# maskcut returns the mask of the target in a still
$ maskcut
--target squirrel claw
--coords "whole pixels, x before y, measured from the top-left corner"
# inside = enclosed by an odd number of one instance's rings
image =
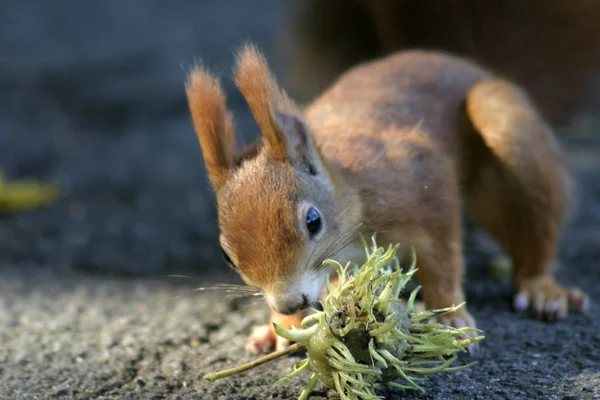
[[[533,317],[539,320],[547,321],[551,322],[565,319],[570,311],[581,313],[585,313],[589,306],[589,299],[587,295],[578,288],[572,288],[566,289],[558,285],[552,278],[543,278],[524,280],[520,283],[520,287],[514,298],[513,302],[515,310],[519,311],[523,311],[529,308]]]

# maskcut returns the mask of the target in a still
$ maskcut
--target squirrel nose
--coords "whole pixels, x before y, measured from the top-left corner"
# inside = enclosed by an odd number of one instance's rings
[[[309,297],[305,294],[301,294],[301,298],[292,298],[288,297],[277,299],[271,306],[279,313],[286,315],[290,315],[295,313],[301,310],[309,307]]]

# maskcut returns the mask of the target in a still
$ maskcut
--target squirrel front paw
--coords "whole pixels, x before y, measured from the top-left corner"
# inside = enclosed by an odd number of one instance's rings
[[[289,340],[277,335],[272,324],[255,326],[252,332],[248,339],[245,349],[255,355],[258,355],[268,353],[274,350],[276,351],[281,350],[290,344]]]
[[[465,328],[463,327],[477,328],[475,319],[471,315],[464,306],[454,312],[442,315],[436,318],[432,318],[432,322],[436,322],[446,326],[450,326],[456,328]],[[467,346],[467,350],[470,355],[474,355],[479,349],[479,342],[473,342]],[[472,337],[478,336],[476,332],[469,332],[467,336]]]
[[[299,313],[291,315],[285,315],[277,313],[273,311],[271,315],[271,323],[254,327],[252,332],[248,339],[245,349],[255,355],[264,354],[269,352],[282,350],[291,344],[289,340],[277,335],[274,328],[273,323],[275,323],[283,328],[290,329],[294,326],[298,328],[301,326],[301,322],[304,316],[304,313]]]

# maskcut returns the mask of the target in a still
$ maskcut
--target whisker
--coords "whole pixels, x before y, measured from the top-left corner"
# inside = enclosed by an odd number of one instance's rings
[[[207,287],[201,287],[199,288],[195,288],[188,291],[191,292],[213,292],[232,293],[239,293],[239,292],[232,289],[219,288]],[[246,291],[242,291],[243,293],[247,293]]]
[[[374,226],[374,221],[379,217],[384,216],[384,211],[371,216],[370,219],[362,221],[347,231],[339,235],[327,248],[323,250],[321,254],[315,261],[311,263],[314,250],[306,265],[312,265],[312,275],[316,276],[323,272],[328,266],[322,264],[325,260],[330,259],[349,245],[360,236],[360,229],[364,226]],[[407,193],[401,193],[391,201],[396,201],[402,199]],[[336,220],[340,218],[342,214],[350,208],[348,206],[336,219]],[[379,233],[386,232],[380,230],[375,229],[375,232]]]
[[[225,298],[229,300],[233,300],[245,298],[254,297],[261,297],[262,299],[262,293],[258,292],[254,292],[256,293],[230,294],[226,295]]]
[[[223,290],[222,288],[210,287],[202,287],[184,291],[182,294],[171,297],[174,299],[178,300],[183,298],[191,292],[201,292],[205,293],[210,292],[221,293],[225,293],[223,298],[230,301],[247,298],[257,298],[256,301],[262,299],[263,295],[261,292],[255,291],[247,291],[237,292],[233,290],[229,289]]]
[[[364,223],[360,222],[344,234],[340,235],[340,237],[332,244],[333,245],[328,247],[324,253],[331,254],[331,252],[345,240],[347,240],[351,238],[356,238],[360,232],[360,230],[364,225]]]
[[[247,310],[255,306],[260,302],[264,304],[264,300],[261,298],[253,298],[245,302],[243,303],[245,304],[237,305],[237,306],[239,310]]]
[[[210,287],[220,287],[239,288],[243,288],[247,289],[258,290],[252,286],[247,285],[243,284],[238,284],[222,283],[218,283]]]
[[[196,291],[200,290],[203,291],[207,290],[214,291],[218,291],[219,289],[226,290],[234,290],[250,292],[255,293],[253,292],[258,292],[258,289],[247,285],[233,284],[229,284],[224,283],[220,284],[216,284],[210,287],[193,289],[190,291]],[[187,279],[200,279],[200,277],[196,277],[185,275],[177,275],[166,275],[167,277]]]
[[[331,250],[336,248],[340,243],[349,237],[357,232],[363,224],[362,222],[352,228],[348,231],[341,234],[330,245],[324,250],[322,254],[328,254],[332,251]]]
[[[313,263],[311,263],[312,257],[313,257],[315,252],[318,247],[318,245],[320,242],[325,236],[323,236],[317,241],[309,257],[306,262],[305,266],[304,270],[305,269],[310,265]],[[347,206],[335,219],[335,221],[339,220],[343,215],[350,207],[351,206]]]
[[[227,300],[231,301],[245,299],[252,299],[256,298],[256,300],[259,300],[263,298],[261,293],[253,293],[255,294],[235,295],[231,294],[224,297]]]
[[[260,292],[256,289],[248,286],[221,284],[212,286],[195,288],[184,291],[185,293],[196,292],[211,292],[230,293],[250,295],[255,295]]]
[[[352,228],[345,232],[341,234],[324,250],[318,258],[312,265],[312,274],[310,275],[316,276],[323,272],[327,267],[323,262],[346,247],[354,241],[358,236],[360,232],[360,228],[363,226],[363,223],[359,223]]]
[[[357,230],[355,230],[350,232],[341,240],[337,242],[335,246],[330,248],[330,250],[323,253],[319,258],[315,264],[315,270],[317,274],[321,272],[328,267],[322,263],[326,260],[330,259],[336,254],[344,249],[358,238],[360,232]]]
[[[185,275],[166,275],[166,277],[176,278],[189,279],[197,279],[198,277],[189,276]]]
[[[244,285],[228,284],[218,284],[207,288],[212,289],[216,289],[220,288],[225,290],[234,291],[234,290],[247,292],[250,293],[256,293],[260,291],[256,288],[251,286]]]
[[[336,218],[335,221],[339,220],[339,218],[340,218],[349,210],[350,206],[346,207]]]

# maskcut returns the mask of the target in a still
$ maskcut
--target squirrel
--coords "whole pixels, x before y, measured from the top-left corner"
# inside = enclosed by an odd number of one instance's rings
[[[435,310],[464,302],[463,277],[464,263],[460,229],[464,206],[473,219],[495,239],[513,261],[514,307],[544,321],[563,320],[571,311],[583,313],[588,309],[589,297],[577,287],[565,288],[555,280],[553,266],[557,257],[559,239],[572,196],[572,179],[559,143],[523,88],[468,59],[446,53],[426,50],[406,50],[354,66],[342,74],[311,103],[301,108],[278,83],[263,53],[250,41],[237,50],[233,77],[263,135],[245,150],[237,151],[234,125],[219,78],[201,64],[194,65],[187,76],[185,89],[194,129],[198,138],[210,182],[216,193],[220,242],[225,260],[247,284],[261,291],[271,310],[271,321],[288,328],[299,325],[309,307],[318,303],[327,277],[322,261],[332,257],[343,264],[365,256],[359,234],[377,234],[378,245],[401,243],[400,258],[413,247],[416,252],[416,278],[422,286],[423,304]],[[254,328],[246,348],[256,354],[290,344],[275,334],[272,323]],[[455,327],[478,326],[466,306],[438,321]]]
[[[278,36],[278,51],[284,54],[282,62],[288,63],[284,82],[289,93],[297,100],[308,101],[327,87],[341,73],[354,65],[402,50],[415,48],[439,50],[466,57],[510,80],[527,91],[544,119],[555,127],[567,127],[581,110],[599,98],[599,86],[592,84],[600,79],[600,2],[596,0],[525,0],[480,1],[468,0],[434,1],[371,0],[291,0],[285,7],[285,22]],[[569,129],[559,130],[559,135],[568,135]]]

